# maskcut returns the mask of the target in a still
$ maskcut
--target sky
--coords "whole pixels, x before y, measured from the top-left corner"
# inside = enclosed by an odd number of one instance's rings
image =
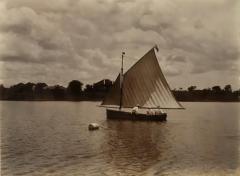
[[[115,79],[120,69],[122,50],[127,54],[124,60],[124,69],[127,69],[156,44],[159,48],[158,57],[160,65],[171,88],[186,88],[192,85],[202,88],[218,85],[223,87],[227,84],[231,84],[234,89],[240,89],[240,2],[236,0],[56,0],[0,0],[0,83],[8,86],[21,82],[45,82],[50,85],[58,84],[66,86],[72,80],[79,80],[86,84],[95,82],[104,78]]]

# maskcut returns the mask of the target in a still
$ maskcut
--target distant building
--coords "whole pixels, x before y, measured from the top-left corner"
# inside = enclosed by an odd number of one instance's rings
[[[92,87],[94,91],[99,92],[104,92],[108,91],[108,89],[112,86],[113,82],[111,80],[107,79],[104,79],[98,82],[93,84],[93,87]]]

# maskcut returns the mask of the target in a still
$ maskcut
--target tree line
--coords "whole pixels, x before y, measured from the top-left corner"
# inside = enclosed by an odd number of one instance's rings
[[[179,90],[176,90],[176,89],[172,91],[177,100],[182,101],[216,101],[231,102],[235,102],[240,101],[240,89],[233,91],[231,85],[227,85],[222,88],[219,86],[214,86],[210,88],[201,89],[197,89],[197,87],[195,86],[190,86],[187,90],[183,90],[181,87]]]
[[[103,99],[105,95],[111,86],[112,86],[113,82],[107,79],[98,82],[91,85],[86,85],[84,89],[83,87],[83,83],[77,80],[73,80],[69,83],[67,87],[66,87],[59,85],[50,86],[45,83],[30,83],[32,82],[24,83],[19,83],[8,88],[4,87],[4,85],[0,85],[0,100],[10,100],[23,101],[21,100],[30,101],[35,101],[33,100],[40,101],[66,101],[70,101],[93,100],[99,100]]]
[[[45,83],[30,83],[32,82],[24,83],[19,83],[8,88],[3,85],[0,85],[0,100],[28,101],[84,101],[82,100],[91,101],[99,101],[103,99],[113,84],[112,80],[104,79],[100,81],[93,84],[88,84],[83,88],[83,83],[77,80],[73,80],[69,83],[67,87],[59,85],[50,86]],[[181,88],[177,90],[176,89],[172,90],[173,95],[175,96],[178,101],[240,101],[240,89],[233,91],[231,85],[226,85],[223,89],[219,86],[214,86],[211,88],[199,89],[195,86],[190,86],[186,91]]]

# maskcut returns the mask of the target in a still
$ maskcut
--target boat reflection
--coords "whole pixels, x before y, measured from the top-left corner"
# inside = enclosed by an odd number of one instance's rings
[[[144,171],[156,163],[160,160],[164,160],[163,158],[171,147],[166,137],[168,132],[165,127],[165,123],[149,122],[142,122],[120,121],[107,121],[106,124],[111,132],[107,133],[106,138],[106,143],[103,143],[103,147],[107,150],[106,158],[106,162],[111,163],[112,167],[115,167],[114,172],[118,171],[119,172],[123,173],[125,172],[135,174],[138,172]]]

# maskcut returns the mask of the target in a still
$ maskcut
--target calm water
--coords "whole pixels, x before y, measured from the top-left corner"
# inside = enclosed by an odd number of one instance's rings
[[[170,176],[181,175],[218,175],[240,175],[240,103],[183,103],[187,110],[177,110],[168,111],[168,119],[167,123],[147,122],[115,121],[107,121],[105,118],[105,110],[96,106],[99,103],[93,102],[0,102],[1,122],[1,175],[54,176],[71,176],[84,175],[88,176],[115,175],[166,175]],[[88,131],[88,123],[95,122],[99,123],[104,127],[97,131]]]

